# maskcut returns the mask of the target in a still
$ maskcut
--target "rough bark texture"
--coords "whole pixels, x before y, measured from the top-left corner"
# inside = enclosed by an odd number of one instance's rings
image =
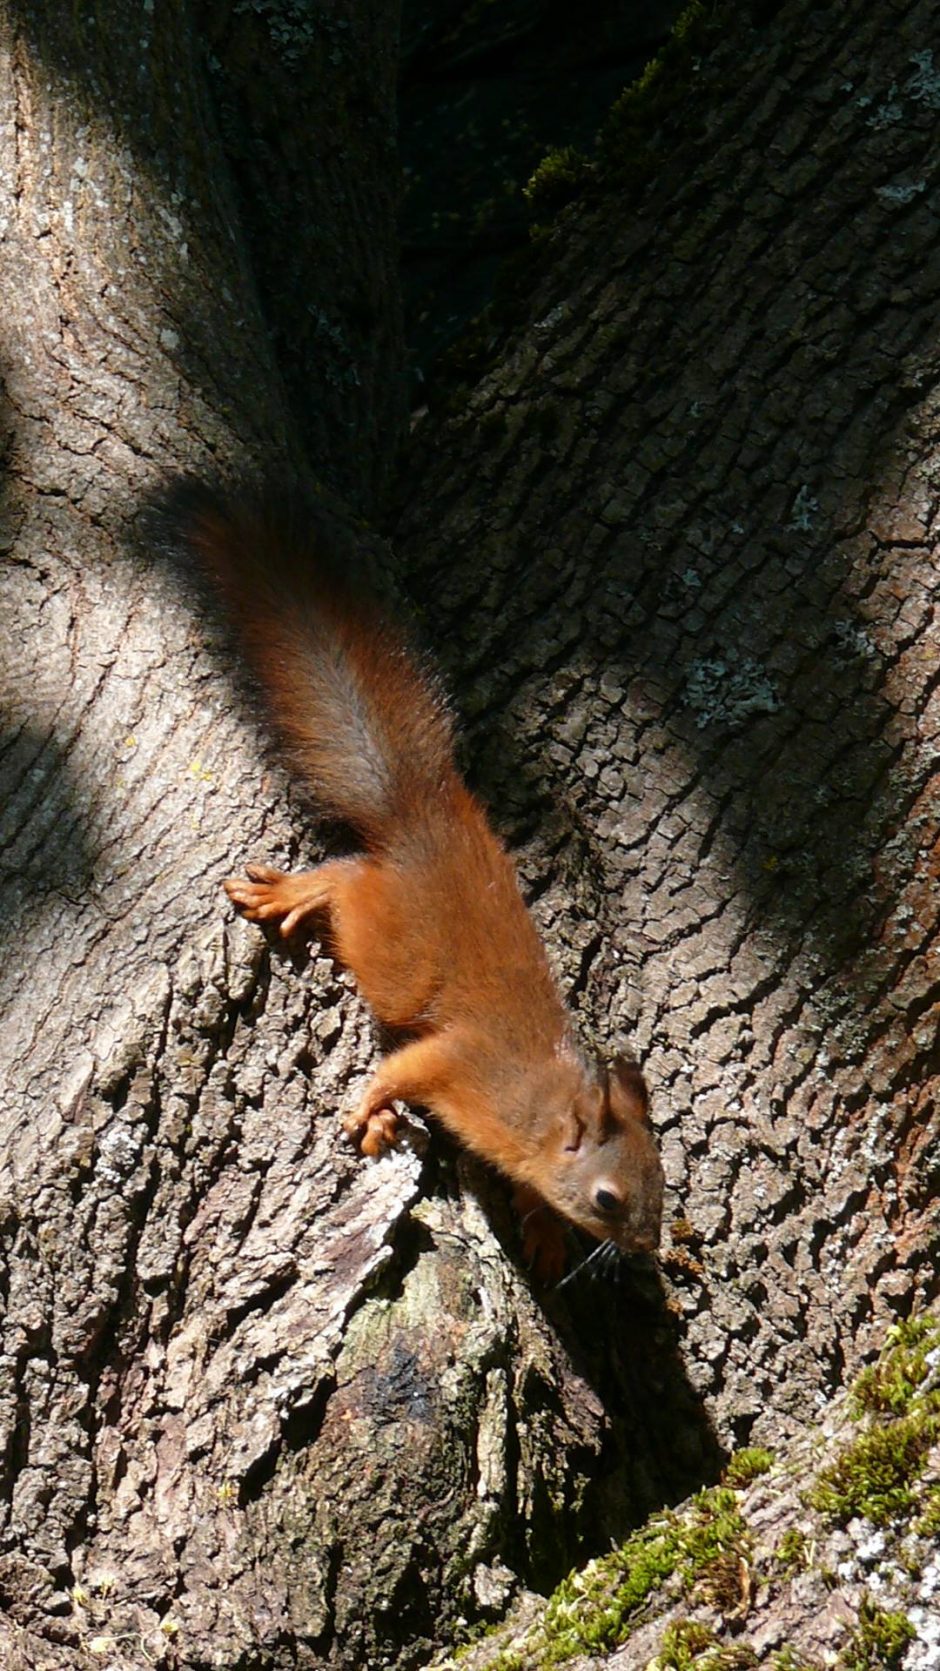
[[[218,464],[297,468],[304,442],[266,326],[240,205],[189,11],[110,6],[107,17],[33,5],[0,17],[5,398],[3,851],[6,874],[2,1081],[4,1296],[2,1379],[4,1662],[73,1665],[80,1645],[104,1644],[116,1665],[175,1655],[184,1664],[217,1663],[324,1633],[330,1529],[306,1550],[265,1499],[249,1532],[245,1504],[277,1441],[303,1467],[305,1422],[315,1424],[346,1319],[387,1259],[391,1229],[416,1191],[417,1162],[404,1155],[376,1173],[359,1170],[315,1108],[339,1103],[350,1069],[372,1053],[364,1019],[324,958],[307,987],[283,959],[269,972],[256,935],[223,927],[217,881],[245,852],[282,846],[289,824],[239,710],[221,648],[148,541],[142,508],[167,471]],[[326,481],[340,477],[356,440],[361,502],[395,454],[394,427],[375,438],[378,401],[359,392],[381,378],[365,361],[360,382],[333,383],[332,359],[304,345],[333,427],[317,458]],[[317,238],[355,244],[366,235],[391,259],[389,149],[395,13],[349,16],[351,41],[362,31],[368,68],[384,61],[386,174],[350,140],[344,167],[372,174],[373,196],[353,230],[334,174],[332,216],[320,204]],[[376,341],[396,342],[398,301],[380,286],[386,315]],[[316,265],[308,237],[298,230],[292,255]],[[97,1614],[70,1600],[72,1585],[86,1585]],[[287,1582],[292,1559],[303,1569],[304,1588]],[[324,1076],[314,1069],[337,1040]]]
[[[451,667],[482,671],[470,752],[487,798],[526,845],[528,878],[542,878],[536,910],[592,1032],[631,1031],[653,1086],[680,1245],[671,1256],[686,1362],[727,1443],[781,1437],[882,1337],[887,1319],[937,1292],[937,1167],[937,526],[938,72],[930,50],[929,6],[857,4],[830,10],[787,5],[743,47],[730,42],[701,69],[692,109],[711,113],[695,150],[682,144],[683,111],[657,181],[637,203],[611,189],[595,211],[570,210],[547,243],[527,325],[505,344],[496,367],[412,462],[416,492],[398,531]]]
[[[142,536],[141,506],[174,467],[301,465],[368,506],[395,453],[397,304],[389,286],[388,114],[342,152],[322,138],[293,246],[278,265],[281,191],[300,189],[300,146],[277,151],[250,41],[273,99],[286,83],[261,48],[293,8],[204,9],[220,65],[203,67],[189,10],[111,5],[105,25],[42,5],[0,8],[0,284],[5,300],[2,850],[8,875],[0,1112],[4,1320],[0,1380],[0,1652],[11,1667],[72,1666],[85,1650],[115,1667],[424,1664],[457,1615],[499,1611],[517,1578],[547,1587],[572,1559],[715,1471],[717,1443],[796,1430],[893,1316],[936,1288],[936,640],[931,635],[936,498],[937,84],[926,0],[816,12],[798,0],[703,68],[695,97],[713,110],[708,146],[691,155],[673,135],[654,191],[569,215],[548,245],[530,319],[450,423],[425,427],[399,532],[412,577],[468,715],[476,779],[514,837],[545,933],[589,1034],[626,1037],[646,1057],[679,1224],[664,1269],[610,1289],[582,1277],[546,1300],[525,1279],[503,1192],[436,1139],[364,1168],[342,1147],[334,1114],[375,1050],[365,1015],[326,956],[292,959],[225,915],[216,883],[247,856],[296,861],[303,819],[247,722],[221,636]],[[312,124],[391,58],[395,17],[381,7],[337,9],[313,41],[289,37],[302,90],[336,73]],[[345,314],[344,261],[360,276],[367,243],[375,259]],[[343,60],[342,23],[362,37]]]
[[[232,5],[229,0],[198,0],[195,8],[208,83],[259,305],[298,436],[322,481],[343,495],[353,507],[372,513],[386,488],[407,414],[407,381],[402,352],[396,230],[399,170],[395,141],[398,8],[386,1],[305,5],[302,0],[258,0]]]
[[[437,1661],[437,1671],[535,1671],[562,1664],[577,1671],[745,1671],[769,1665],[775,1671],[874,1671],[877,1667],[933,1671],[940,1653],[940,1558],[938,1554],[940,1365],[938,1320],[924,1314],[888,1332],[885,1353],[871,1371],[890,1392],[890,1408],[864,1407],[861,1381],[850,1398],[836,1399],[823,1420],[787,1446],[785,1461],[752,1449],[739,1452],[724,1485],[699,1493],[679,1511],[657,1514],[619,1550],[591,1562],[567,1580],[547,1602],[533,1595],[520,1596],[507,1622],[453,1659]],[[899,1394],[898,1361],[909,1356],[902,1335],[917,1332],[926,1348],[905,1391]]]

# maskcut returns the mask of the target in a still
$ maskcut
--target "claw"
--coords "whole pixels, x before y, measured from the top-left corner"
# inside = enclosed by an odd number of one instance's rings
[[[269,865],[257,863],[252,863],[245,866],[247,876],[254,882],[273,884],[281,882],[285,879],[285,873]]]
[[[271,881],[257,876],[260,870],[268,867],[248,867],[249,880],[234,877],[224,880],[223,887],[229,898],[239,911],[251,921],[265,921],[282,915],[285,907],[276,891],[276,882],[272,879],[278,877],[278,873],[270,872]]]
[[[323,867],[318,871],[291,875],[266,864],[254,863],[246,866],[246,877],[232,877],[225,880],[223,886],[230,900],[243,915],[255,922],[278,921],[281,937],[289,938],[303,921],[328,904],[322,888]],[[321,878],[321,885],[318,889],[314,883]]]
[[[375,1158],[382,1154],[396,1142],[400,1118],[393,1108],[385,1107],[372,1111],[363,1111],[361,1107],[343,1119],[343,1129],[364,1155]]]

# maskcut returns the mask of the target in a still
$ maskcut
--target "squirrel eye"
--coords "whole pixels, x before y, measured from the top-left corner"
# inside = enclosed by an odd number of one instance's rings
[[[604,1214],[612,1215],[618,1211],[622,1205],[620,1197],[612,1190],[600,1185],[594,1192],[594,1202],[597,1209]]]

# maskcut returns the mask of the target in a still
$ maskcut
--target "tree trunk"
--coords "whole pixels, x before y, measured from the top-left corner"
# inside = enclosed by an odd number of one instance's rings
[[[666,141],[656,182],[633,198],[610,186],[595,205],[567,211],[527,276],[526,322],[501,343],[493,369],[443,423],[426,419],[397,535],[449,666],[479,676],[469,755],[485,796],[523,847],[539,918],[590,1033],[631,1032],[653,1087],[680,1246],[665,1261],[678,1280],[684,1360],[726,1443],[781,1438],[881,1339],[891,1318],[936,1295],[938,1238],[936,764],[938,649],[935,621],[938,230],[934,212],[940,87],[929,51],[929,7],[856,4],[829,11],[793,4],[708,59]]]
[[[47,4],[0,6],[5,403],[3,851],[7,875],[0,1150],[4,1230],[0,1653],[12,1667],[73,1666],[83,1650],[111,1665],[420,1666],[463,1616],[498,1614],[517,1581],[548,1587],[575,1558],[715,1473],[720,1446],[797,1432],[896,1314],[936,1294],[936,895],[934,574],[937,93],[926,0],[815,11],[801,0],[718,52],[698,72],[689,117],[709,113],[698,144],[666,133],[657,181],[639,200],[612,183],[541,245],[535,294],[489,374],[447,418],[420,426],[397,536],[412,587],[467,713],[472,774],[519,850],[537,915],[588,1038],[632,1042],[646,1060],[673,1198],[663,1279],[639,1271],[618,1292],[582,1274],[548,1297],[526,1277],[503,1188],[434,1134],[373,1165],[344,1149],[336,1118],[376,1048],[349,982],[317,947],[309,964],[228,917],[217,883],[249,857],[295,862],[317,839],[245,709],[227,641],[150,536],[145,509],[172,470],[313,474],[354,511],[374,511],[399,449],[402,384],[392,233],[394,8],[139,8],[113,0],[105,20]]]

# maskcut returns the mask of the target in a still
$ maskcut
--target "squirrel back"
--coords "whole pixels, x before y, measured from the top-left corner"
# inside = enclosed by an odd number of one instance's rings
[[[188,537],[221,597],[293,763],[313,791],[322,809],[358,833],[369,851],[380,851],[429,801],[454,783],[452,719],[434,676],[422,669],[413,649],[338,556],[335,537],[317,539],[317,523],[308,508],[300,515],[265,504],[222,500],[207,489],[193,489],[187,505]]]

